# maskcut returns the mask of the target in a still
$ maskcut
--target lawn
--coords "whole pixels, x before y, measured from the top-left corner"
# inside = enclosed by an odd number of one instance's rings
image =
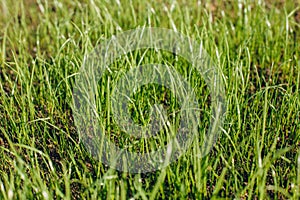
[[[300,2],[296,0],[245,0],[233,1],[209,0],[205,1],[185,0],[170,1],[154,0],[1,0],[0,8],[0,199],[220,199],[300,199]],[[103,135],[120,148],[130,152],[138,152],[142,155],[165,147],[179,128],[179,121],[184,117],[180,111],[185,105],[174,92],[179,91],[154,83],[146,84],[128,94],[128,109],[115,112],[113,104],[117,87],[126,85],[121,76],[143,65],[154,63],[170,66],[187,81],[199,107],[197,117],[196,132],[189,147],[173,162],[155,169],[143,165],[134,172],[124,166],[121,170],[92,154],[99,151],[107,154],[108,159],[113,159],[97,135],[89,135],[89,139],[97,144],[93,153],[82,136],[87,131],[96,130],[88,125],[82,130],[76,121],[81,115],[76,115],[76,88],[90,55],[112,37],[133,29],[150,27],[166,28],[190,38],[203,46],[222,80],[225,113],[223,123],[218,127],[220,131],[211,150],[205,156],[201,153],[206,133],[210,130],[214,115],[214,98],[211,92],[215,88],[210,86],[202,73],[194,69],[192,64],[184,57],[171,52],[152,48],[135,50],[124,54],[109,64],[99,80],[95,80],[95,112]],[[159,103],[166,116],[162,122],[172,122],[169,129],[163,128],[155,135],[139,138],[127,133],[128,124],[133,123],[146,128],[151,122],[151,108]],[[119,118],[126,113],[131,122],[120,124],[125,119]],[[161,75],[162,80],[167,76]]]

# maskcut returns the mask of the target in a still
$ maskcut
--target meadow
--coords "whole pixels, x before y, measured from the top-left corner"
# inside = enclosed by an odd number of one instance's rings
[[[300,2],[284,0],[246,0],[230,1],[212,0],[202,1],[176,0],[172,1],[154,0],[2,0],[0,6],[0,199],[300,199]],[[75,80],[83,65],[85,56],[89,55],[101,42],[125,31],[143,27],[157,27],[175,30],[201,43],[215,64],[221,71],[225,89],[226,115],[221,131],[211,151],[205,156],[199,156],[203,137],[210,124],[211,106],[209,88],[199,73],[190,73],[191,65],[184,59],[169,52],[152,50],[139,50],[124,56],[112,63],[109,72],[105,72],[97,87],[99,91],[97,105],[101,123],[106,136],[113,142],[123,148],[128,147],[132,151],[146,152],[168,141],[168,132],[161,133],[152,138],[139,140],[134,140],[120,129],[113,115],[110,96],[121,74],[141,64],[154,63],[169,64],[188,80],[195,92],[197,100],[203,112],[198,128],[199,132],[186,152],[174,162],[162,169],[145,173],[130,173],[116,170],[92,156],[80,139],[74,119],[73,109],[74,104],[73,91]],[[149,106],[158,102],[164,105],[168,114],[175,113],[181,106],[169,89],[150,83],[130,96],[133,102],[129,108],[130,116],[135,123],[145,125],[149,122]],[[172,119],[176,124],[178,116],[174,115]]]

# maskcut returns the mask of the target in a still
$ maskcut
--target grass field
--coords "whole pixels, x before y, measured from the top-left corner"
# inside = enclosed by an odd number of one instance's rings
[[[253,0],[226,1],[216,0],[207,1],[181,0],[174,1],[150,0],[111,0],[1,0],[0,5],[0,184],[0,199],[205,199],[300,199],[300,5],[299,1],[277,0],[273,1]],[[171,63],[180,74],[190,81],[200,104],[204,111],[202,121],[199,125],[199,134],[185,154],[176,161],[165,168],[153,172],[137,174],[115,171],[91,156],[81,142],[74,121],[72,110],[73,100],[72,93],[76,78],[86,56],[102,41],[118,33],[139,27],[160,27],[175,30],[197,41],[201,42],[215,64],[221,70],[226,94],[227,111],[223,127],[214,147],[206,157],[198,157],[201,144],[201,136],[208,129],[210,112],[209,91],[200,75],[187,73],[191,66],[182,58],[175,58],[171,53],[160,51],[148,51],[144,55],[142,63],[154,62],[163,63]],[[105,134],[120,146],[132,145],[132,150],[147,151],[143,145],[149,145],[155,149],[157,140],[168,141],[164,138],[136,141],[132,141],[118,127],[111,112],[109,95],[112,91],[119,73],[136,67],[142,51],[130,56],[125,56],[111,65],[112,74],[106,73],[98,84],[100,93],[98,107]],[[171,113],[180,107],[170,91],[156,85],[150,85],[132,95],[137,105],[132,104],[131,115],[135,123],[148,124],[147,105],[163,101]]]

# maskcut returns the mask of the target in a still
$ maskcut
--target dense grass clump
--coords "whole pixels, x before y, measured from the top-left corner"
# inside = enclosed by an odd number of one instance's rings
[[[190,199],[213,198],[270,199],[298,199],[300,195],[300,112],[300,7],[297,1],[278,0],[274,1],[247,0],[231,1],[197,1],[191,0],[159,1],[141,0],[137,1],[119,0],[114,1],[80,0],[2,0],[0,4],[0,183],[0,199],[135,199]],[[217,67],[221,69],[226,92],[226,118],[221,133],[212,150],[207,156],[201,158],[199,154],[203,135],[209,126],[211,101],[208,87],[200,74],[195,71],[191,73],[191,66],[187,61],[168,52],[151,50],[140,50],[124,56],[110,65],[111,72],[107,72],[98,83],[99,97],[97,102],[101,123],[105,128],[105,134],[120,147],[130,146],[131,151],[148,151],[168,142],[167,131],[163,131],[153,138],[137,140],[129,136],[120,129],[112,114],[109,97],[119,77],[123,72],[143,64],[154,62],[173,66],[192,86],[202,109],[199,133],[186,153],[168,167],[151,173],[133,174],[113,170],[92,157],[81,142],[75,125],[72,111],[73,99],[72,93],[76,77],[85,57],[102,41],[114,35],[138,27],[160,27],[175,30],[202,43]],[[152,84],[142,87],[130,97],[133,101],[129,108],[133,121],[141,125],[149,123],[149,107],[157,102],[163,105],[171,121],[176,121],[181,116],[174,114],[182,107],[169,89],[158,85]]]

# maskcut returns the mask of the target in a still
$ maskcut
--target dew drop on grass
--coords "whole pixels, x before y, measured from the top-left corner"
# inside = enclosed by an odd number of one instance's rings
[[[47,192],[45,191],[43,191],[42,194],[45,199],[49,199],[49,196]]]
[[[8,199],[12,199],[13,197],[13,191],[14,190],[10,189],[8,191]]]

